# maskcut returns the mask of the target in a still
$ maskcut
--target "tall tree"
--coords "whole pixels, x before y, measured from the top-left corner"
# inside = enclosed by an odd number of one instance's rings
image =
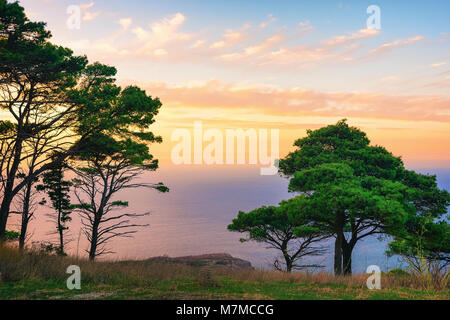
[[[340,163],[321,164],[313,168],[296,172],[290,182],[289,190],[308,193],[310,206],[308,212],[312,213],[309,218],[321,226],[323,231],[331,233],[341,240],[342,258],[342,265],[344,274],[351,274],[351,264],[352,252],[358,241],[368,236],[377,234],[390,233],[402,228],[409,214],[413,212],[414,208],[409,202],[409,194],[413,191],[401,183],[389,180],[376,178],[372,176],[357,177],[348,165]]]
[[[123,138],[149,135],[143,127],[153,115],[148,115],[133,107],[120,96],[124,91],[130,92],[139,88],[131,87],[123,90],[115,84],[116,68],[97,63],[88,65],[86,57],[74,56],[70,49],[56,46],[49,42],[51,35],[42,22],[31,22],[26,16],[23,8],[16,3],[9,3],[5,0],[0,0],[0,109],[9,113],[8,117],[0,122],[0,140],[3,153],[0,165],[2,180],[2,189],[0,209],[0,239],[4,236],[12,200],[28,182],[61,162],[77,156],[81,146],[85,147],[87,141],[93,141],[92,137],[99,134],[117,136]],[[35,153],[30,151],[34,144],[28,142],[42,139],[37,154],[39,160],[25,178],[20,181],[16,180],[20,165]],[[52,157],[57,152],[59,159]],[[123,95],[129,98],[133,95]],[[135,101],[140,107],[139,101]]]
[[[281,251],[284,261],[285,271],[290,272],[294,269],[298,269],[310,267],[318,267],[315,265],[304,265],[297,263],[303,258],[307,256],[313,256],[322,254],[325,250],[316,244],[330,235],[323,232],[311,224],[310,216],[307,212],[307,206],[308,198],[304,196],[299,196],[290,200],[281,202],[278,207],[271,206],[267,207],[265,206],[254,210],[247,213],[240,211],[238,215],[227,228],[231,231],[247,233],[248,237],[240,239],[242,242],[249,241],[254,241],[268,244],[269,247]],[[281,269],[277,259],[274,264],[277,269]]]
[[[159,143],[163,140],[148,130],[161,106],[159,99],[150,97],[142,90],[136,87],[128,87],[123,90],[118,89],[114,100],[108,102],[105,107],[99,110],[101,119],[114,118],[115,125],[109,134],[97,134],[79,144],[80,151],[76,160],[82,163],[73,168],[77,175],[75,181],[75,193],[79,203],[76,207],[82,218],[85,233],[90,243],[89,258],[93,261],[97,256],[111,252],[106,247],[108,241],[116,237],[128,237],[137,231],[133,228],[144,225],[132,223],[130,218],[135,218],[146,214],[127,213],[119,214],[115,211],[128,206],[128,202],[114,199],[115,195],[121,190],[142,187],[155,189],[161,192],[167,192],[168,188],[161,183],[156,184],[135,182],[136,178],[145,171],[155,171],[158,167],[158,161],[150,154],[148,145],[154,142]],[[94,116],[90,117],[82,115],[80,130],[89,130],[92,124],[97,122],[99,118]],[[109,92],[105,97],[112,97]]]
[[[65,234],[68,229],[67,223],[72,220],[70,215],[73,209],[71,205],[69,193],[72,182],[64,180],[64,172],[67,168],[66,162],[60,162],[56,165],[55,161],[55,165],[49,170],[44,173],[42,179],[42,184],[37,186],[38,190],[46,192],[51,202],[51,206],[54,211],[54,213],[48,215],[52,220],[56,222],[56,232],[58,235],[59,242],[57,253],[61,255],[65,255],[65,251],[64,248],[67,241]],[[46,202],[42,202],[43,205]]]
[[[39,203],[37,197],[38,192],[36,184],[39,180],[39,176],[34,174],[35,170],[40,166],[40,158],[42,155],[42,149],[46,147],[49,139],[51,139],[51,135],[48,135],[45,131],[24,142],[25,148],[23,154],[23,160],[19,169],[18,181],[27,180],[25,185],[16,196],[14,203],[17,209],[16,213],[21,214],[21,222],[19,242],[19,248],[22,249],[25,247],[25,243],[27,236],[29,222],[33,219]]]
[[[393,232],[406,217],[425,206],[433,209],[436,218],[446,212],[442,199],[446,195],[440,191],[435,183],[425,176],[405,169],[400,158],[394,156],[381,146],[371,146],[366,134],[357,128],[348,126],[345,119],[336,124],[315,130],[308,130],[306,137],[297,140],[294,145],[299,148],[280,161],[280,172],[291,178],[290,190],[296,192],[305,192],[312,195],[321,205],[317,212],[318,221],[323,221],[324,216],[335,235],[335,255],[334,268],[336,274],[351,274],[351,254],[357,241],[367,236],[379,233]]]
[[[87,63],[86,57],[74,57],[71,50],[53,45],[47,41],[51,35],[45,28],[45,24],[41,22],[31,22],[26,16],[22,7],[17,3],[9,3],[5,0],[0,0],[0,109],[9,113],[10,120],[13,124],[12,131],[1,138],[7,141],[8,151],[3,157],[2,174],[4,181],[0,210],[0,239],[4,235],[11,204],[14,197],[28,182],[28,177],[19,183],[15,182],[21,163],[31,156],[32,152],[24,152],[27,147],[26,142],[37,135],[46,132],[51,135],[53,139],[47,140],[47,147],[42,149],[41,159],[42,163],[48,162],[45,154],[50,154],[52,149],[63,148],[67,141],[63,141],[61,135],[67,136],[67,130],[71,122],[76,119],[76,104],[67,99],[67,93],[73,89],[77,84],[76,80]],[[35,170],[36,175],[43,170]],[[3,124],[8,120],[2,120]]]

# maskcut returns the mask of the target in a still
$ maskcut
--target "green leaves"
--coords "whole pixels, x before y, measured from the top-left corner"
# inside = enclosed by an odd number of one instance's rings
[[[241,238],[240,242],[251,241],[255,241],[265,243],[271,247],[281,251],[288,273],[293,268],[306,267],[297,265],[294,263],[306,255],[316,255],[322,253],[322,249],[313,246],[313,244],[330,236],[319,228],[319,224],[315,224],[311,217],[310,198],[305,196],[298,196],[294,198],[286,201],[282,201],[277,207],[273,206],[264,206],[247,213],[240,211],[237,218],[227,227],[231,231],[239,232],[247,234],[247,238]],[[278,259],[276,260],[274,266],[279,269]]]
[[[9,241],[13,241],[18,239],[20,235],[19,233],[14,231],[10,231],[6,230],[5,235],[5,240]]]
[[[346,250],[351,250],[360,238],[379,233],[386,233],[400,238],[405,226],[425,215],[429,215],[438,220],[446,211],[449,204],[449,193],[438,189],[435,177],[423,175],[405,169],[401,158],[394,156],[381,146],[371,146],[366,134],[357,128],[348,126],[345,119],[335,124],[315,130],[308,130],[306,137],[297,140],[294,145],[299,148],[280,161],[280,173],[290,177],[289,191],[300,193],[308,198],[308,207],[309,219],[324,232],[331,232],[343,239],[343,244],[336,242],[336,246],[340,245]],[[394,246],[405,245],[404,242],[397,241]],[[295,230],[300,234],[305,230],[299,227]],[[348,240],[344,238],[344,233],[349,233]],[[338,264],[334,270],[342,269]],[[292,201],[299,201],[293,197]]]
[[[345,183],[354,177],[353,170],[347,165],[343,163],[325,163],[309,169],[295,172],[292,179],[290,180],[289,191],[307,192],[315,190],[325,185],[333,185]]]
[[[41,22],[33,22],[29,21],[24,12],[24,8],[20,6],[17,2],[10,3],[6,0],[0,0],[0,41],[5,41],[12,42],[27,39],[28,41],[41,42],[50,37],[51,35],[49,31],[45,30],[45,23]]]
[[[370,142],[365,133],[357,128],[348,126],[345,119],[331,125],[315,130],[308,130],[306,137],[297,140],[294,145],[299,148],[291,153],[284,159],[280,160],[280,172],[291,177],[295,172],[315,167],[321,164],[332,163],[337,163],[346,164],[352,168],[355,175],[360,176],[369,175],[381,178],[386,178],[390,179],[396,177],[404,166],[401,159],[395,157],[381,146],[369,146]]]

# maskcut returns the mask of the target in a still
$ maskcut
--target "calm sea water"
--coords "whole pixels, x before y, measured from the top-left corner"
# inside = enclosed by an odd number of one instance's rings
[[[271,268],[274,259],[278,254],[276,250],[266,248],[264,244],[240,242],[241,234],[227,231],[227,226],[240,210],[247,211],[266,205],[275,205],[282,200],[294,196],[287,192],[288,180],[278,176],[260,176],[258,167],[238,166],[227,167],[189,166],[176,167],[163,165],[158,172],[147,174],[141,179],[150,182],[163,182],[172,189],[169,193],[161,194],[151,190],[141,189],[123,192],[116,199],[130,201],[129,211],[139,213],[150,211],[151,215],[139,218],[138,223],[150,224],[150,227],[140,229],[133,239],[115,239],[110,246],[116,253],[108,257],[116,259],[143,259],[154,256],[166,255],[171,256],[194,255],[206,253],[229,253],[234,256],[251,261],[256,268]],[[353,256],[353,267],[355,272],[364,272],[368,265],[377,264],[384,270],[402,265],[398,257],[387,258],[384,253],[386,249],[387,240],[380,241],[373,236],[357,243]],[[51,239],[55,237],[48,234],[54,227],[44,216],[42,207],[31,225],[32,240]],[[71,253],[83,255],[88,243],[81,237],[79,242],[79,221],[75,216],[69,233],[73,241],[69,244]],[[305,259],[303,263],[308,264],[312,263],[325,265],[325,270],[332,271],[333,242],[323,243],[328,250],[326,255]],[[450,169],[415,169],[419,172],[437,174],[440,187],[450,190]]]

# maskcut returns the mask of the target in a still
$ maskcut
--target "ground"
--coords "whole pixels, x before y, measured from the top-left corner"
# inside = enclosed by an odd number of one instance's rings
[[[450,300],[450,292],[448,283],[436,287],[409,274],[383,274],[381,280],[382,290],[369,290],[366,285],[368,274],[363,274],[346,277],[336,277],[327,273],[312,273],[296,272],[291,274],[275,271],[262,271],[251,268],[242,260],[236,260],[228,255],[203,256],[198,260],[192,257],[179,259],[159,258],[140,261],[112,261],[92,262],[71,257],[59,257],[42,253],[28,252],[19,252],[13,248],[0,248],[0,299],[73,299],[77,300],[90,299],[287,299],[382,299],[386,300],[397,299],[417,299]],[[68,265],[78,265],[81,270],[81,290],[69,290],[66,284],[67,278],[71,275],[66,272]],[[240,267],[231,261],[239,262]]]

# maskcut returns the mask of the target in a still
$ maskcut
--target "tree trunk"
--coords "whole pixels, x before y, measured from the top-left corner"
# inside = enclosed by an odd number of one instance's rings
[[[96,256],[97,245],[98,239],[98,233],[99,221],[101,220],[96,218],[92,226],[92,232],[90,244],[89,256],[89,260],[94,261]]]
[[[285,257],[286,267],[286,272],[290,273],[292,270],[293,263],[292,259],[288,258],[290,257]]]
[[[3,199],[0,208],[0,240],[4,240],[6,229],[11,203],[14,196],[14,192],[13,191],[15,179],[20,164],[20,160],[22,151],[22,139],[18,137],[15,145],[15,149],[13,162],[11,167],[8,173],[7,180],[3,194]]]
[[[26,237],[27,233],[28,221],[29,221],[23,214],[22,219],[21,228],[20,232],[19,241],[19,249],[22,250],[24,249],[25,245]]]
[[[26,192],[24,196],[22,210],[21,228],[20,232],[19,241],[19,248],[20,250],[24,249],[25,245],[28,224],[30,220],[31,216],[29,211],[30,211],[31,192],[32,186],[32,180],[30,180],[27,185],[26,188]]]
[[[94,261],[96,256],[97,242],[96,244],[97,240],[93,238],[92,237],[91,241],[89,253],[89,259],[90,261]]]
[[[345,242],[342,247],[343,251],[342,250],[343,262],[343,271],[344,275],[351,275],[352,273],[352,251],[354,246]]]
[[[64,237],[63,233],[63,229],[60,225],[58,232],[59,230],[59,237],[60,241],[59,246],[59,253],[60,255],[64,255],[65,254],[64,251],[64,241],[63,237]]]
[[[289,255],[288,252],[287,247],[288,241],[283,241],[282,246],[282,250],[286,265],[286,272],[290,273],[292,270],[293,261]]]
[[[343,242],[345,241],[344,236],[344,215],[341,211],[336,213],[335,228],[336,239],[335,242],[334,267],[334,271],[335,275],[341,275],[342,273],[342,250]]]
[[[57,218],[58,220],[57,224],[57,228],[59,236],[59,253],[60,255],[64,255],[64,227],[61,221],[62,217],[62,212],[60,206],[58,209],[58,214]]]
[[[9,188],[5,188],[3,196],[3,199],[0,208],[0,240],[4,240],[5,235],[8,216],[12,199],[12,190]]]
[[[334,263],[334,271],[335,275],[341,275],[342,273],[342,238],[339,233],[336,237],[335,244]]]

